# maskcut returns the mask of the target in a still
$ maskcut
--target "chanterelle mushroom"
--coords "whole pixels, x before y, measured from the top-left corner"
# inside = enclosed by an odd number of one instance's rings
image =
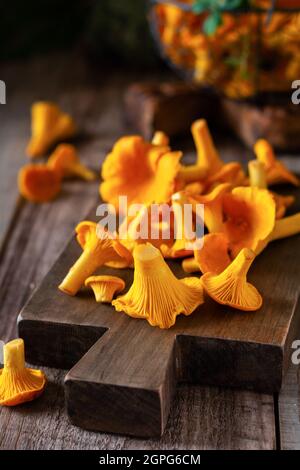
[[[82,254],[71,268],[65,278],[59,286],[59,289],[69,295],[75,295],[88,277],[92,275],[99,267],[110,261],[121,262],[126,262],[129,266],[132,261],[132,255],[117,239],[113,239],[102,227],[90,222],[81,223],[80,230],[77,226],[77,239],[82,246],[83,250]]]
[[[155,202],[160,203],[168,202],[176,187],[177,182],[176,178],[179,170],[179,161],[182,155],[182,152],[171,152],[168,146],[155,145],[145,141],[141,136],[128,136],[118,140],[114,146],[112,151],[106,158],[102,167],[102,174],[103,182],[100,186],[100,194],[103,200],[112,204],[119,210],[119,195],[127,196],[128,205],[135,203],[140,203],[147,204]]]
[[[267,183],[270,185],[282,183],[290,183],[295,186],[300,186],[300,181],[294,174],[288,170],[284,164],[277,159],[274,153],[272,146],[265,139],[259,139],[254,146],[254,151],[258,160],[262,162],[265,166],[266,171]]]
[[[210,273],[204,274],[201,278],[202,285],[209,296],[219,303],[225,305],[244,311],[254,311],[259,309],[262,304],[262,297],[255,287],[247,281],[247,274],[251,265],[255,258],[255,254],[251,249],[244,248],[226,269],[221,273],[217,275]]]
[[[41,101],[33,104],[31,112],[32,114],[32,136],[27,147],[27,154],[31,157],[36,157],[44,154],[56,143],[74,136],[76,132],[76,126],[71,116],[62,112],[58,106],[54,103]]]
[[[170,328],[175,322],[178,314],[190,315],[199,305],[203,303],[203,294],[201,282],[198,278],[191,277],[178,280],[174,275],[164,260],[161,252],[150,244],[137,245],[134,251],[134,259],[135,263],[134,280],[130,290],[124,295],[111,302],[117,311],[123,311],[131,317],[146,319],[153,326],[158,326],[161,328]]]
[[[260,254],[263,250],[270,242],[284,238],[290,237],[300,233],[300,213],[296,213],[296,214],[283,218],[279,220],[276,220],[273,231],[264,239],[260,241],[255,250],[256,254]]]
[[[266,189],[267,187],[266,171],[264,163],[258,160],[253,160],[248,163],[248,167],[251,187],[256,187],[262,189]],[[293,204],[295,200],[295,196],[286,196],[280,195],[274,192],[271,192],[274,198],[276,205],[276,219],[282,218],[285,214],[287,209]]]
[[[95,180],[96,176],[94,172],[90,170],[81,163],[78,155],[74,146],[70,144],[60,144],[51,155],[48,160],[47,165],[55,170],[60,173],[62,177],[77,176],[87,181]]]
[[[224,195],[223,204],[223,215],[224,219],[223,228],[219,231],[225,233],[229,241],[233,259],[237,255],[242,248],[249,248],[255,251],[260,240],[263,240],[274,230],[276,210],[275,203],[273,196],[268,190],[248,187],[237,187],[232,190],[232,192]]]
[[[174,221],[175,241],[172,246],[168,246],[168,244],[164,243],[161,246],[161,250],[164,256],[167,257],[177,258],[187,256],[193,253],[193,244],[195,241],[195,233],[189,233],[192,226],[192,220],[187,220],[187,209],[184,207],[188,207],[189,201],[184,191],[172,194],[172,205],[174,216]],[[192,209],[189,217],[192,219]]]
[[[85,287],[89,287],[93,290],[97,302],[107,303],[111,303],[112,300],[115,294],[124,290],[125,286],[124,280],[120,278],[115,276],[104,275],[92,276],[85,280]]]
[[[204,223],[207,227],[208,231],[212,233],[221,231],[223,226],[223,203],[225,195],[231,190],[231,185],[228,183],[220,184],[215,188],[208,194],[202,195],[193,195],[189,197],[189,201],[193,206],[196,212],[197,210],[197,204],[204,204]]]
[[[57,196],[61,189],[61,177],[59,173],[43,164],[34,165],[32,164],[28,164],[21,168],[18,175],[18,185],[20,193],[23,197],[32,202],[41,203],[51,201]]]
[[[213,188],[215,184],[229,182],[236,185],[241,184],[244,179],[244,174],[241,165],[237,162],[232,162],[225,164],[221,159],[215,146],[205,119],[201,119],[193,122],[191,129],[197,152],[197,160],[196,164],[188,166],[182,166],[178,176],[186,183],[197,181],[203,182],[207,192]]]
[[[29,401],[31,401],[41,395],[45,387],[46,381],[46,377],[42,371],[25,367],[24,350],[24,343],[22,339],[16,339],[4,345],[4,368],[0,370],[0,405],[13,406]]]

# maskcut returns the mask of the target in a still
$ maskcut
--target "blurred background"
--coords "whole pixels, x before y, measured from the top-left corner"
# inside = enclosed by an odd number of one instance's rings
[[[200,116],[205,117],[212,125],[232,132],[250,149],[259,137],[267,138],[279,151],[298,151],[300,147],[300,127],[299,108],[291,102],[292,82],[300,77],[300,0],[189,0],[171,1],[129,0],[75,0],[71,1],[47,0],[12,0],[0,4],[0,61],[30,60],[35,57],[45,58],[56,53],[67,55],[74,52],[84,60],[104,72],[118,68],[131,73],[133,83],[135,73],[138,81],[150,80],[147,87],[132,86],[125,95],[128,121],[132,124],[132,128],[148,138],[158,126],[172,136],[187,133],[192,120]],[[152,108],[151,125],[147,124],[149,120],[147,113]],[[180,108],[180,121],[174,117]],[[153,82],[152,77],[159,73],[159,79]],[[251,11],[244,12],[250,5]]]
[[[69,0],[65,1],[57,0],[26,0],[12,0],[8,2],[2,1],[0,5],[0,59],[6,59],[27,58],[34,55],[43,54],[59,50],[67,51],[77,47],[88,57],[95,60],[104,60],[109,63],[128,64],[134,65],[141,64],[151,66],[158,63],[158,56],[153,43],[149,29],[145,11],[147,2],[143,0]]]

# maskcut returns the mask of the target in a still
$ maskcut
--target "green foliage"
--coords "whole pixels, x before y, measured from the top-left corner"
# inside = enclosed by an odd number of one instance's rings
[[[214,34],[216,30],[222,23],[222,12],[226,11],[230,11],[241,10],[249,8],[250,4],[250,0],[194,0],[193,9],[194,13],[200,14],[205,12],[209,13],[208,16],[204,22],[203,27],[204,32],[208,35]]]

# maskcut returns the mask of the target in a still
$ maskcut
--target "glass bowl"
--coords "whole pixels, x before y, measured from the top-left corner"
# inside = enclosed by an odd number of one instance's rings
[[[162,1],[152,0],[150,7],[150,19],[152,30],[164,58],[187,79],[203,87],[210,87],[230,98],[241,99],[253,97],[263,93],[286,92],[291,89],[292,82],[300,77],[300,0],[253,0],[248,8],[229,10],[221,7],[219,11],[206,11],[196,12],[195,0]],[[198,6],[202,0],[197,0]]]

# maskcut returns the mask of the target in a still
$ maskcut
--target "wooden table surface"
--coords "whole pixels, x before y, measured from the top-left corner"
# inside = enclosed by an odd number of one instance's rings
[[[104,157],[116,138],[126,132],[122,111],[122,98],[124,90],[129,83],[140,78],[138,74],[119,72],[109,72],[105,69],[92,69],[74,55],[70,55],[0,65],[0,79],[5,80],[7,87],[7,104],[0,107],[0,339],[7,341],[16,337],[16,318],[21,308],[52,265],[72,234],[75,224],[82,220],[95,203],[98,196],[98,184],[73,181],[67,182],[60,197],[53,203],[41,205],[28,204],[19,197],[16,183],[18,170],[26,161],[24,150],[29,134],[29,109],[32,102],[39,99],[49,99],[57,102],[74,116],[79,123],[82,134],[77,143],[82,159],[88,164],[98,170]],[[45,369],[49,383],[43,396],[36,401],[14,408],[0,408],[0,449],[231,449],[300,449],[300,396],[297,366],[291,366],[279,397],[242,391],[198,386],[179,386],[166,431],[161,440],[144,440],[84,431],[73,426],[68,421],[64,406],[63,379],[66,371]],[[242,158],[245,162],[251,154],[230,136],[219,139],[218,143],[222,156],[226,159]],[[300,173],[300,159],[286,157],[286,162]]]

